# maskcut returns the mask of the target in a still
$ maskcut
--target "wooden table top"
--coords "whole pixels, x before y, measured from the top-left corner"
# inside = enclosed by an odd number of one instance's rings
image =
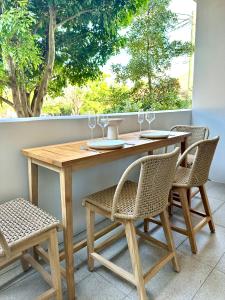
[[[87,140],[66,143],[33,148],[27,149],[23,149],[22,153],[29,158],[37,162],[44,163],[50,166],[61,168],[71,166],[76,169],[79,169],[96,165],[97,164],[107,162],[125,157],[150,151],[164,147],[174,144],[184,142],[187,137],[192,134],[185,132],[173,132],[172,135],[167,138],[163,139],[139,139],[139,132],[131,132],[133,133],[123,134],[118,137],[126,142],[135,145],[130,145],[126,144],[123,148],[111,150],[100,150],[97,152],[93,152],[86,150],[81,150],[81,146],[86,146]]]

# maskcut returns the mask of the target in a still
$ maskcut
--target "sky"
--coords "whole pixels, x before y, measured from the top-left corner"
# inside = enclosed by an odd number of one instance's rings
[[[174,13],[183,14],[179,17],[183,18],[187,17],[184,15],[192,15],[192,14],[196,9],[196,4],[194,0],[172,0],[171,3],[170,8]],[[170,76],[178,78],[188,72],[188,69],[189,63],[187,58],[180,57],[182,58],[177,58],[172,61],[172,66],[168,73],[169,73]],[[119,64],[126,65],[129,61],[129,56],[126,52],[126,50],[121,50],[119,54],[110,58],[106,64],[102,69],[104,73],[112,74],[111,69],[111,65],[114,64]],[[171,40],[191,41],[191,26],[185,26],[185,27],[175,31],[170,36]]]

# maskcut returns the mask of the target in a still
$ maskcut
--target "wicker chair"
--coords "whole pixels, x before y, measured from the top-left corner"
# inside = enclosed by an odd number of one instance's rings
[[[33,267],[39,272],[51,287],[50,289],[38,297],[39,300],[44,299],[49,299],[53,297],[58,300],[62,300],[61,282],[59,262],[59,258],[57,236],[57,230],[60,226],[59,221],[52,217],[42,210],[23,199],[19,198],[0,205],[0,267],[3,268],[17,259],[21,259],[22,265],[25,271],[30,265]],[[45,241],[49,241],[49,254],[51,270],[51,275],[29,254],[27,250]]]
[[[209,204],[206,192],[204,185],[207,181],[211,163],[220,137],[215,137],[215,138],[197,142],[189,147],[183,154],[180,158],[177,165],[178,167],[175,175],[175,179],[173,185],[172,190],[178,193],[181,204],[175,201],[173,197],[170,198],[174,205],[180,208],[182,208],[186,225],[186,229],[171,226],[173,230],[185,235],[188,236],[190,243],[192,252],[197,254],[197,246],[196,242],[195,235],[202,227],[208,224],[211,231],[213,234],[215,231],[215,229]],[[198,188],[200,192],[202,201],[204,207],[205,213],[200,212],[190,208],[188,205],[187,191],[193,187]],[[196,154],[191,168],[185,167],[181,167],[182,162],[187,158],[188,154],[193,152],[193,150],[196,151]],[[191,213],[195,214],[203,218],[197,225],[193,226],[191,218]],[[155,220],[151,219],[151,222],[158,224],[160,223]]]
[[[209,135],[209,130],[207,127],[201,126],[181,125],[176,125],[171,128],[171,131],[186,132],[190,132],[191,136],[187,138],[187,143],[186,148],[188,148],[192,145],[199,141],[208,139]],[[187,167],[191,167],[193,163],[196,149],[193,149],[187,156],[186,163]],[[199,193],[198,189],[193,192],[192,193],[191,188],[188,192],[188,197],[189,207],[190,205],[191,199]],[[173,196],[175,200],[179,200],[179,198],[177,194],[173,192]],[[172,207],[170,207],[170,215],[172,212]]]
[[[151,278],[169,261],[172,260],[174,268],[178,273],[179,268],[170,227],[168,221],[167,209],[169,192],[171,188],[175,172],[175,168],[179,153],[179,149],[176,150],[168,154],[147,156],[139,159],[129,166],[122,176],[117,186],[114,186],[91,195],[86,198],[83,203],[86,207],[87,219],[87,236],[88,264],[89,270],[92,271],[94,266],[94,259],[98,260],[105,266],[136,286],[141,300],[147,299],[144,284]],[[125,229],[119,235],[119,237],[126,235],[134,274],[129,273],[106,259],[97,253],[103,246],[94,247],[94,223],[95,213],[98,213],[112,220],[124,225]],[[143,274],[139,256],[136,234],[149,241],[167,249],[169,253],[164,257],[144,275]],[[135,230],[134,221],[143,218],[160,215],[167,241],[167,245],[144,234],[141,230]],[[140,174],[138,184],[127,180],[130,173],[134,168],[140,166]],[[117,239],[115,235],[104,242],[107,246]]]
[[[209,135],[209,130],[207,127],[199,126],[180,125],[177,125],[173,127],[172,126],[171,131],[186,132],[190,132],[191,134],[191,136],[187,138],[187,143],[186,147],[188,148],[192,145],[199,141],[208,139]],[[187,159],[187,165],[189,168],[193,164],[195,152],[196,149],[192,149],[189,153]]]

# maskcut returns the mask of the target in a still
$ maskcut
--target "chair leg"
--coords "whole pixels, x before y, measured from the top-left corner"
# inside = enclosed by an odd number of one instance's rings
[[[133,269],[135,279],[138,293],[139,297],[140,300],[147,300],[146,290],[145,290],[143,274],[139,255],[137,239],[136,238],[136,234],[135,227],[132,221],[126,221],[125,225],[125,229],[128,245],[129,250]]]
[[[94,253],[94,229],[95,217],[95,213],[87,204],[86,209],[86,213],[87,231],[87,249],[88,265],[88,269],[92,272],[94,268],[94,260],[92,256],[90,255],[93,251]]]
[[[190,187],[187,191],[187,195],[188,203],[189,208],[191,208],[191,198],[192,200],[191,193],[191,189]]]
[[[49,254],[51,271],[51,275],[54,289],[55,289],[56,293],[56,300],[62,300],[62,295],[61,278],[60,269],[59,256],[58,241],[57,237],[57,233],[56,229],[55,229],[50,232],[49,245]]]
[[[213,233],[215,233],[215,227],[212,216],[211,210],[208,199],[206,191],[204,186],[200,186],[199,189],[201,195],[202,201],[206,215],[209,217],[210,217],[210,221],[208,223],[210,230]]]
[[[29,270],[30,269],[30,265],[29,264],[23,257],[23,255],[20,259],[20,260],[22,267],[23,271],[25,272]],[[24,254],[28,251],[24,251],[23,254]]]
[[[173,213],[173,195],[172,191],[170,191],[169,196],[168,203],[169,201],[168,212],[171,217]]]
[[[167,242],[170,253],[171,251],[174,255],[172,262],[174,269],[176,272],[180,272],[180,268],[177,257],[176,252],[176,251],[173,238],[171,229],[168,217],[168,214],[166,210],[160,214],[160,217],[162,224],[164,232]]]
[[[190,211],[188,203],[187,192],[187,191],[188,190],[180,188],[179,191],[180,199],[183,211],[185,221],[187,230],[190,243],[192,252],[195,254],[197,253],[197,247],[196,242],[195,235],[191,219]]]
[[[149,223],[148,219],[144,219],[144,232],[147,232],[145,233],[149,232]]]

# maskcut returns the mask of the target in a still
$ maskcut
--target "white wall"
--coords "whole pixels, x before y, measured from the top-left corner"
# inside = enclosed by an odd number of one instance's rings
[[[27,171],[27,162],[20,152],[23,148],[46,145],[84,139],[89,138],[90,134],[87,124],[87,117],[78,117],[74,118],[68,117],[63,118],[53,118],[49,120],[42,119],[20,120],[15,122],[0,120],[0,139],[1,143],[0,152],[0,202],[6,201],[14,198],[20,196],[28,198]],[[73,209],[76,216],[75,231],[77,233],[84,229],[85,221],[84,208],[81,207],[81,200],[85,195],[95,192],[118,182],[118,180],[128,164],[135,159],[131,157],[121,161],[117,161],[77,172],[73,178],[74,205]],[[40,168],[39,177],[39,190],[40,206],[46,209],[54,215],[60,218],[59,178],[57,174],[52,171]],[[185,111],[164,112],[156,113],[156,119],[153,124],[153,128],[168,129],[173,125],[178,124],[190,124],[191,120],[191,110],[183,110]],[[125,120],[121,125],[120,132],[138,131],[137,114],[123,114]],[[100,135],[99,127],[95,132],[96,135]]]
[[[216,155],[212,165],[210,177],[213,180],[221,182],[225,182],[225,0],[197,0],[197,21],[196,38],[195,61],[194,86],[193,99],[193,112],[192,116],[194,124],[205,125],[210,128],[211,136],[220,135],[221,139],[217,149]]]

